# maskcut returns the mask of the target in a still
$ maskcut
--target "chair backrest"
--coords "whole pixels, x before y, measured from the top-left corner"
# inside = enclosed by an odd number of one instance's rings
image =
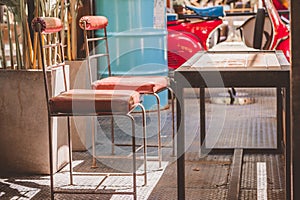
[[[61,41],[59,32],[62,30],[63,26],[61,21],[59,18],[51,17],[37,17],[32,20],[32,27],[34,31],[38,33],[38,39],[40,50],[40,54],[42,66],[44,81],[47,104],[47,106],[49,101],[50,97],[49,93],[50,89],[48,80],[47,75],[47,71],[60,67],[62,67],[63,73],[64,90],[67,91],[67,83],[65,65],[63,45]]]
[[[248,47],[253,48],[254,46],[253,42],[254,38],[254,29],[256,21],[256,17],[254,16],[249,18],[248,18],[241,26],[237,28],[240,32],[241,38],[246,45]],[[267,50],[268,48],[269,50],[270,43],[272,39],[273,30],[272,29],[272,25],[269,17],[267,16],[265,16],[264,21],[264,26],[262,38],[261,49]]]
[[[91,62],[93,59],[97,59],[101,57],[106,57],[107,59],[107,65],[108,75],[111,76],[111,69],[108,44],[107,32],[106,28],[108,24],[108,20],[106,17],[102,16],[83,16],[79,21],[79,25],[84,32],[84,38],[86,54],[87,64],[89,74],[89,78],[91,82],[91,86],[92,84],[92,75]],[[91,31],[100,30],[103,29],[103,37],[89,37],[89,35],[86,31]],[[98,53],[96,50],[97,42],[101,42],[99,41],[104,41],[105,43],[105,52],[103,53]],[[89,34],[92,35],[96,35],[94,34]]]
[[[260,8],[257,10],[255,24],[254,29],[253,46],[253,48],[257,49],[261,49],[262,47],[262,42],[264,29],[265,17],[265,10],[264,8]]]

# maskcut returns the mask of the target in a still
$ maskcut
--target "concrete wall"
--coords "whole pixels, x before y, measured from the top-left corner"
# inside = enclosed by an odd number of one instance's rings
[[[17,70],[0,70],[0,131],[0,174],[14,173],[39,174],[49,174],[48,139],[47,111],[42,71],[30,70],[25,71]],[[66,117],[61,117],[52,119],[54,159],[54,171],[58,170],[68,162],[67,129]],[[71,131],[72,135],[73,151],[84,151],[91,146],[91,136],[92,130],[91,117],[71,117]],[[69,87],[72,88],[82,89],[90,87],[90,83],[87,77],[86,61],[72,61],[67,63],[69,65]],[[48,76],[49,80],[52,84],[52,94],[58,94],[63,88],[62,70],[53,73],[53,77],[49,72]]]
[[[34,71],[0,70],[0,89],[1,93],[0,98],[0,171],[1,174],[13,173],[40,174],[49,174],[48,142],[48,136],[47,113],[46,103],[43,80],[41,71]],[[67,127],[65,118],[55,118],[52,123],[53,131],[54,167],[55,171],[65,164],[68,160],[67,154],[68,150],[67,143]],[[48,76],[54,85],[53,90],[59,91],[57,86],[62,85],[61,75],[53,79],[49,72]],[[60,74],[54,73],[54,77]]]
[[[86,151],[90,146],[91,148],[91,136],[92,130],[91,117],[74,117],[72,118],[71,119],[71,129],[72,135],[73,151]],[[66,64],[70,66],[70,88],[73,89],[83,89],[90,88],[90,82],[88,78],[87,71],[86,61],[67,61]],[[95,76],[94,79],[95,81]]]

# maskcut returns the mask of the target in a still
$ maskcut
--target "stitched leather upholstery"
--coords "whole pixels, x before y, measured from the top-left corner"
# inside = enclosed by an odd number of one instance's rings
[[[62,30],[63,26],[63,25],[60,19],[59,18],[51,17],[37,17],[32,20],[32,28],[37,32],[38,32],[37,27],[38,29],[37,24],[41,24],[41,31],[44,35],[45,34],[55,33]]]
[[[118,90],[134,90],[140,93],[156,93],[156,92],[166,88],[168,85],[168,81],[166,77],[160,76],[112,76],[99,80],[95,81],[92,85],[93,89]]]
[[[83,16],[79,21],[79,27],[80,25],[81,29],[84,29],[84,22],[86,22],[86,30],[96,30],[105,28],[108,24],[108,19],[106,17],[102,16]]]
[[[108,90],[92,90],[77,89],[64,92],[54,97],[49,99],[50,106],[50,110],[52,114],[60,114],[83,113],[100,113],[104,114],[106,113],[125,114],[129,112],[133,108],[136,103],[140,103],[140,95],[138,92],[125,90],[120,91]]]

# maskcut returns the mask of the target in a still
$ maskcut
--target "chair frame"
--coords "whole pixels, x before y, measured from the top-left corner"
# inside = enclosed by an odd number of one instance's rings
[[[137,175],[141,175],[144,176],[144,185],[148,184],[147,183],[147,173],[146,154],[147,150],[146,139],[146,113],[144,108],[142,104],[140,103],[135,104],[133,108],[128,113],[119,115],[124,116],[130,119],[132,128],[132,133],[131,137],[132,141],[132,163],[133,173],[98,173],[94,175],[102,175],[107,174],[106,178],[114,175],[118,176],[122,175],[126,176],[128,175],[133,176],[133,192],[115,192],[89,191],[85,191],[55,190],[53,162],[53,155],[52,130],[51,117],[67,117],[68,144],[69,150],[69,161],[70,181],[70,185],[73,185],[73,178],[72,155],[72,142],[70,126],[70,117],[79,116],[112,116],[112,113],[103,112],[99,113],[51,113],[49,102],[50,102],[49,85],[47,77],[47,70],[51,70],[55,68],[62,67],[63,71],[64,87],[65,91],[67,91],[67,86],[65,65],[64,56],[63,45],[60,41],[59,33],[58,36],[59,42],[43,45],[43,41],[42,36],[43,35],[41,22],[43,18],[35,18],[32,23],[33,29],[38,35],[39,45],[41,52],[40,56],[41,56],[42,67],[44,82],[44,86],[46,97],[48,116],[47,118],[48,122],[49,158],[50,176],[50,187],[51,199],[54,200],[54,194],[116,194],[133,195],[134,199],[138,198],[137,197],[137,186],[136,179]],[[135,119],[131,114],[133,110],[138,107],[142,110],[143,139],[144,144],[143,147],[143,155],[144,173],[140,174],[136,173],[136,155],[135,126]],[[52,64],[46,66],[44,53],[45,49],[51,49],[53,48],[59,48],[61,57],[61,62],[57,64]],[[56,30],[51,32],[47,32],[46,34],[58,33],[61,30]]]
[[[104,35],[103,37],[91,38],[88,37],[87,28],[87,21],[81,18],[79,22],[83,28],[85,45],[86,54],[88,71],[89,71],[89,77],[91,86],[93,82],[92,77],[92,73],[90,61],[97,58],[101,57],[105,57],[107,58],[107,62],[108,76],[112,76],[111,70],[111,66],[109,52],[107,32],[106,26],[102,28],[96,29],[94,30],[99,30],[103,29]],[[172,123],[172,156],[175,157],[175,143],[174,139],[175,135],[175,116],[174,105],[175,97],[174,92],[171,87],[168,86],[156,92],[152,92],[146,93],[138,92],[142,95],[150,95],[155,97],[157,104],[158,129],[158,144],[156,145],[148,145],[148,147],[158,147],[158,154],[159,168],[163,167],[162,166],[161,164],[162,160],[162,155],[161,148],[162,150],[161,133],[161,125],[160,102],[160,98],[158,94],[159,93],[166,90],[170,91],[171,101]],[[101,53],[99,54],[95,53],[95,48],[91,49],[93,50],[93,55],[90,55],[90,48],[89,43],[92,42],[94,48],[94,42],[98,41],[102,41],[100,40],[104,40],[105,42],[106,53]],[[119,144],[114,144],[114,132],[113,125],[112,126],[112,154],[114,154],[114,146]],[[113,119],[112,122],[113,123]]]

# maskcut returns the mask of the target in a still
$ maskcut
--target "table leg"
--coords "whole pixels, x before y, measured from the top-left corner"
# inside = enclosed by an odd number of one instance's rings
[[[183,88],[177,88],[176,96],[177,98],[176,106],[177,120],[177,157],[178,155],[177,162],[177,183],[178,195],[178,199],[182,200],[185,199],[185,129],[184,108]]]
[[[206,147],[205,136],[206,138],[206,133],[205,116],[205,88],[200,88],[200,138],[201,150],[204,150]]]
[[[289,86],[285,88],[285,104],[286,108],[285,113],[285,136],[286,140],[285,151],[286,171],[285,169],[286,175],[286,199],[291,199],[291,171],[292,173],[291,166],[291,153],[292,149],[291,144],[290,123],[290,90]]]
[[[276,89],[276,93],[277,99],[276,97],[277,105],[277,151],[280,151],[283,146],[283,113],[282,111],[283,107],[283,98],[282,91],[281,87],[277,87]]]

